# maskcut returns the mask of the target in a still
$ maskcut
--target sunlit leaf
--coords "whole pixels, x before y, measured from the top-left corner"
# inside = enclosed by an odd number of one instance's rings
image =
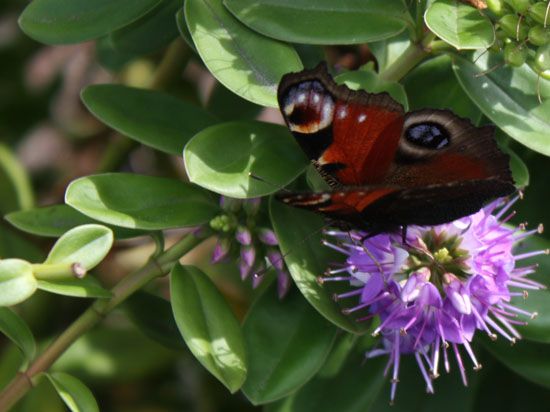
[[[203,187],[221,194],[238,198],[258,197],[275,192],[296,178],[309,163],[287,129],[278,125],[250,121],[226,123],[208,128],[199,133],[189,142],[184,151],[184,159],[187,172],[191,181]]]
[[[204,367],[225,385],[232,393],[238,390],[243,384],[247,371],[244,342],[241,330],[237,320],[223,297],[208,277],[197,268],[189,266],[183,267],[177,264],[173,269],[170,276],[172,308],[177,325],[189,349]]]
[[[199,54],[210,72],[223,84],[232,91],[242,97],[260,105],[277,107],[276,92],[279,81],[285,73],[302,70],[302,65],[296,51],[289,45],[263,36],[246,27],[227,11],[220,0],[185,0],[185,16],[187,25]]]
[[[95,175],[78,179],[72,182],[67,189],[66,196],[66,202],[82,213],[99,221],[123,227],[156,230],[176,227],[191,226],[205,223],[215,216],[218,211],[218,205],[214,196],[198,187],[173,179],[146,176],[134,174],[115,173],[111,174]]]
[[[384,39],[398,34],[405,29],[408,16],[403,3],[399,1],[371,0],[318,0],[314,1],[304,0],[281,1],[259,0],[225,0],[224,4],[242,22],[256,31],[270,37],[290,42],[310,44],[352,44],[369,42]]]
[[[493,25],[487,16],[481,13],[476,8],[457,0],[441,0],[433,2],[426,12],[425,17],[425,22],[429,29],[446,42],[458,49],[485,49],[493,43],[495,37]]]
[[[101,37],[132,22],[146,13],[158,4],[160,0],[120,0],[116,1],[108,0],[95,0],[91,2],[87,0],[33,0],[22,13],[19,23],[23,31],[29,36],[41,42],[49,44],[57,44],[76,43]]]

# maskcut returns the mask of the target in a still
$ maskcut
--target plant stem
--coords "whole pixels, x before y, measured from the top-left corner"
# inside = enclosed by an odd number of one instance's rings
[[[380,78],[387,81],[397,82],[403,77],[419,63],[431,53],[430,45],[435,37],[432,33],[427,33],[419,43],[411,43],[399,57],[388,67],[380,74]]]
[[[108,299],[98,299],[79,317],[35,359],[25,371],[19,373],[0,394],[0,412],[7,412],[35,383],[37,377],[48,369],[75,341],[98,323],[117,306],[130,296],[152,280],[168,273],[177,261],[196,246],[204,240],[189,234],[160,255],[155,259],[151,259],[145,266],[122,279],[112,290],[112,297]]]

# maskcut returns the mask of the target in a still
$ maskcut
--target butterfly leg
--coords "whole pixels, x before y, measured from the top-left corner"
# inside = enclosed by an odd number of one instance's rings
[[[402,245],[405,246],[409,246],[407,242],[407,225],[403,225],[402,228],[401,233],[402,241]]]
[[[366,235],[362,237],[361,237],[359,241],[359,245],[362,247],[365,252],[371,259],[379,270],[380,274],[384,273],[381,265],[379,262],[369,249],[365,246],[364,241],[370,237],[372,237],[370,235]],[[348,234],[353,243],[356,243],[350,231],[348,231]]]

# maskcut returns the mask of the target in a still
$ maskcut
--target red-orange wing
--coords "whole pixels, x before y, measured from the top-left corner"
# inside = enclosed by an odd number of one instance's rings
[[[314,69],[285,75],[281,81],[278,91],[279,104],[287,125],[302,148],[329,183],[334,186],[357,186],[382,182],[387,175],[392,164],[398,147],[404,120],[404,108],[386,93],[373,94],[362,91],[353,91],[342,85],[337,85],[327,71],[326,65],[322,64]]]

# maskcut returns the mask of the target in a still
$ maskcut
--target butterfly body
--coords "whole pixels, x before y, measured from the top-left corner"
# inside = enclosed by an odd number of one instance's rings
[[[477,127],[449,111],[427,109],[406,113],[401,105],[386,93],[372,94],[365,91],[354,91],[342,85],[337,85],[329,74],[325,64],[314,69],[285,75],[279,84],[278,99],[280,108],[287,125],[301,147],[332,189],[324,192],[280,193],[276,196],[285,203],[320,213],[329,218],[374,234],[409,225],[437,225],[474,213],[491,199],[512,193],[515,189],[508,164],[508,158],[497,146],[493,136],[494,130],[491,126]]]

